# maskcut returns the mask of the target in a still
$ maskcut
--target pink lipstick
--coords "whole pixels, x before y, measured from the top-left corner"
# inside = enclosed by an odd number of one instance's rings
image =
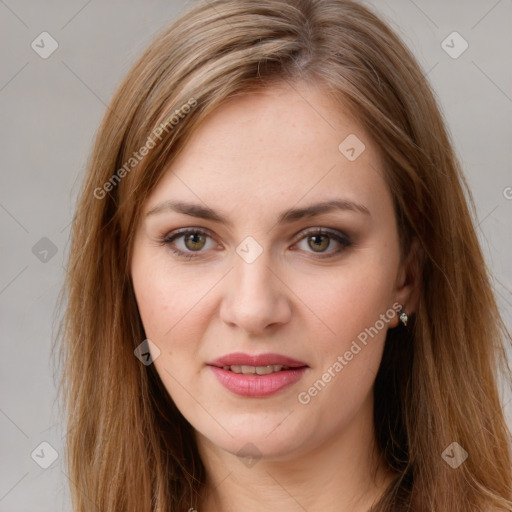
[[[221,384],[236,395],[248,397],[264,397],[272,395],[285,388],[295,383],[301,379],[308,367],[307,363],[279,354],[268,353],[259,355],[252,355],[241,353],[233,353],[217,359],[208,364]]]

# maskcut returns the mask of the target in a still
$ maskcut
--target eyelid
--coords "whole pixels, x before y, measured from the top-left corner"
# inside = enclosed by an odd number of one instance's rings
[[[186,228],[177,229],[166,234],[163,238],[162,242],[168,242],[174,240],[180,236],[185,235],[191,233],[197,233],[208,236],[213,239],[216,239],[209,230],[205,228],[186,227]]]
[[[340,239],[347,243],[351,243],[351,237],[341,231],[329,228],[319,227],[315,227],[311,228],[307,228],[299,233],[300,237],[298,240],[299,241],[308,236],[315,235],[322,235],[329,236],[337,240]]]

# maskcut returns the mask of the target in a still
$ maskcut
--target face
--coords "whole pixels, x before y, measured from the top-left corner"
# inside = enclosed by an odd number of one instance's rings
[[[396,222],[391,196],[383,177],[379,153],[357,121],[315,87],[303,85],[293,88],[283,85],[229,100],[202,124],[148,198],[134,242],[131,269],[136,298],[147,338],[153,342],[154,366],[177,407],[203,440],[232,453],[251,448],[263,457],[284,459],[310,451],[372,421],[372,386],[380,363],[387,329],[397,326],[397,303],[406,304],[410,291],[403,281]]]

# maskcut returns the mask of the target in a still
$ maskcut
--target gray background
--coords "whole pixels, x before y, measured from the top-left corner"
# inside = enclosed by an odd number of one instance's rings
[[[68,480],[62,456],[64,425],[55,402],[55,386],[49,356],[57,319],[54,305],[63,280],[65,256],[74,201],[92,140],[113,91],[135,58],[159,31],[185,7],[184,1],[28,1],[0,0],[1,68],[0,84],[1,176],[0,201],[1,250],[0,285],[1,325],[0,394],[0,512],[70,510]],[[370,3],[388,19],[417,56],[437,94],[475,198],[479,236],[493,274],[496,294],[507,325],[512,328],[512,187],[511,159],[512,105],[512,59],[511,0],[446,1],[376,0]],[[61,455],[48,469],[41,469],[30,455],[45,440]],[[446,53],[440,43],[455,30],[470,44],[467,50],[455,60]],[[58,42],[58,48],[48,59],[42,59],[31,47],[31,43],[45,30]],[[503,397],[507,417],[512,418],[511,395]],[[460,42],[448,40],[454,51],[461,48]]]

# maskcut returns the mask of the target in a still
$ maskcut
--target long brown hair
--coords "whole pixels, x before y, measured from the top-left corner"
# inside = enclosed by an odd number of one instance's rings
[[[210,0],[200,3],[160,34],[129,72],[112,99],[98,133],[74,216],[66,282],[63,295],[67,307],[60,331],[59,362],[63,368],[60,389],[67,412],[67,460],[74,511],[128,512],[185,511],[198,506],[206,475],[193,438],[193,429],[174,405],[152,365],[144,366],[134,355],[134,350],[145,338],[129,274],[133,238],[144,202],[202,120],[230,96],[245,94],[280,80],[292,85],[302,80],[321,85],[330,97],[350,110],[367,130],[382,155],[386,180],[393,196],[403,259],[416,238],[420,248],[416,257],[421,283],[419,306],[406,328],[389,329],[382,363],[375,384],[375,422],[378,446],[389,466],[399,475],[373,510],[383,512],[407,510],[449,512],[512,509],[510,436],[500,405],[497,384],[500,371],[509,380],[504,347],[511,339],[501,318],[490,285],[489,276],[475,232],[473,200],[453,150],[433,94],[413,56],[393,31],[365,7],[349,0]],[[441,455],[456,441],[469,456],[456,470]]]

